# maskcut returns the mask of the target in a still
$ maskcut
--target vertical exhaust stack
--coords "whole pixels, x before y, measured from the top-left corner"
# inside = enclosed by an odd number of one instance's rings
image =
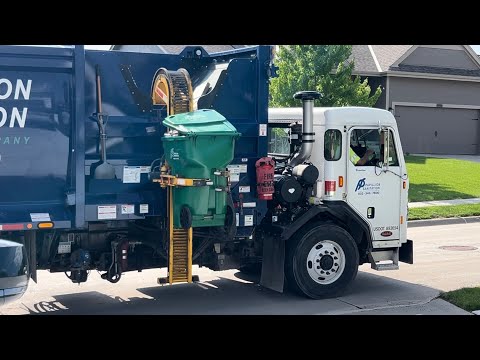
[[[303,91],[295,93],[294,98],[302,100],[303,106],[303,120],[302,143],[301,147],[297,154],[291,160],[288,165],[292,168],[302,163],[307,160],[310,156],[313,148],[314,139],[313,124],[313,114],[314,100],[318,99],[322,96],[319,92],[313,91]]]

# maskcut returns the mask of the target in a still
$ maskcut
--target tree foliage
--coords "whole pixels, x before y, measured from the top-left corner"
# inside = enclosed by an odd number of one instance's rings
[[[353,48],[349,45],[292,45],[284,46],[280,45],[277,58],[275,62],[278,67],[278,77],[271,80],[270,90],[271,96],[271,107],[283,107],[300,106],[299,100],[293,100],[293,94],[299,91],[312,90],[319,91],[323,96],[318,100],[317,105],[324,106],[374,106],[381,94],[380,85],[373,94],[366,78],[361,82],[360,76],[351,76],[354,65],[353,61],[348,61]]]

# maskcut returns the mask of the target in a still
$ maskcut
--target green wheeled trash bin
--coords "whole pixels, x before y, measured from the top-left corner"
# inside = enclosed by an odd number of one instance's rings
[[[162,123],[169,129],[162,139],[166,162],[170,169],[170,174],[179,178],[205,180],[209,180],[201,186],[177,186],[173,188],[173,216],[175,228],[181,228],[180,214],[185,206],[190,210],[192,221],[192,227],[224,226],[227,208],[227,199],[228,179],[226,173],[226,167],[233,160],[235,141],[240,135],[232,124],[223,116],[214,110],[203,109],[196,111],[169,116]]]

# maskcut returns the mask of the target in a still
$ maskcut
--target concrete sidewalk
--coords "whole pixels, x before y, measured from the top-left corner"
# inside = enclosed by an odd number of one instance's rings
[[[416,202],[412,202],[408,204],[409,208],[417,208],[421,207],[440,206],[457,205],[470,204],[476,204],[480,203],[480,198],[472,198],[468,199],[464,199],[442,200],[434,201]]]

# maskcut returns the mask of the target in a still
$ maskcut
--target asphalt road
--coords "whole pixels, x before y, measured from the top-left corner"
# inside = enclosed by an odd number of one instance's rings
[[[468,286],[478,286],[480,282],[480,223],[470,224],[422,227],[409,229],[409,238],[414,241],[414,266],[401,263],[400,270],[379,272],[370,269],[368,265],[362,265],[358,276],[349,292],[338,299],[310,300],[289,293],[279,294],[259,286],[256,278],[248,277],[234,270],[215,273],[205,269],[195,269],[194,273],[199,274],[201,282],[196,284],[179,284],[171,286],[160,286],[156,284],[156,277],[167,275],[165,270],[150,270],[139,273],[129,273],[124,275],[119,283],[113,285],[101,279],[97,272],[92,272],[87,283],[79,285],[73,284],[62,274],[51,274],[45,271],[39,271],[39,284],[32,283],[24,297],[17,302],[0,308],[0,314],[10,315],[17,314],[209,314],[348,314],[356,315],[370,314],[450,314],[459,315],[468,313],[438,298],[441,289],[445,291]],[[440,249],[440,246],[470,246],[478,249],[464,251]]]

